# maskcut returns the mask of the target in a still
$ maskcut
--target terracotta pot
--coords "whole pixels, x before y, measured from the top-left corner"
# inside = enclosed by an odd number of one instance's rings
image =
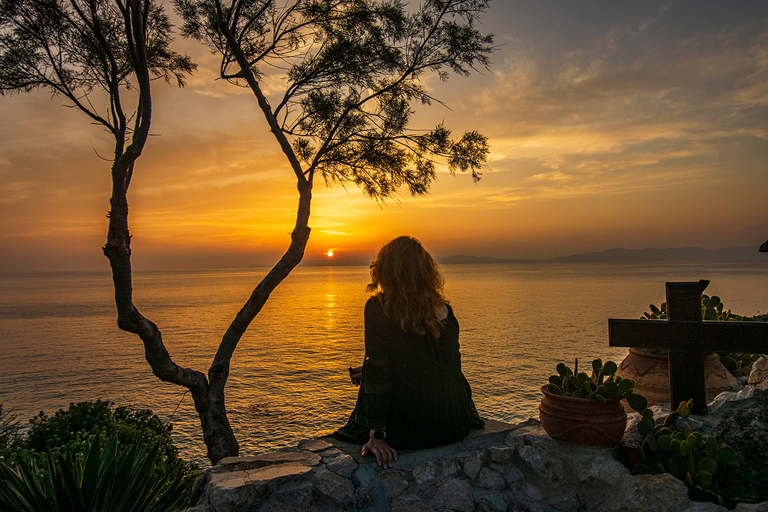
[[[670,398],[669,381],[669,367],[667,355],[650,354],[630,348],[629,353],[620,365],[617,374],[623,378],[632,378],[635,382],[634,391],[646,397],[649,404],[669,403]],[[705,359],[705,374],[706,394],[709,399],[713,398],[721,392],[730,390],[738,382],[720,361],[719,355],[712,354]]]
[[[617,445],[623,436],[627,421],[627,414],[619,401],[611,399],[601,403],[596,400],[570,397],[548,393],[546,384],[540,389],[544,395],[539,406],[541,424],[549,436],[577,444],[598,447],[611,447]]]

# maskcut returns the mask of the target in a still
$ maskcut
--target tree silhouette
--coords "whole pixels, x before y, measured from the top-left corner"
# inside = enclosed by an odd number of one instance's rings
[[[275,138],[296,176],[299,199],[296,220],[288,250],[256,287],[226,331],[208,373],[208,380],[194,383],[173,377],[191,389],[202,421],[209,458],[215,463],[223,457],[237,454],[239,447],[226,418],[223,390],[229,375],[230,361],[240,339],[276,287],[301,260],[310,234],[309,221],[312,189],[317,175],[327,182],[356,183],[368,197],[383,201],[404,187],[413,195],[425,195],[436,176],[436,163],[444,161],[452,171],[470,171],[476,181],[488,151],[486,137],[472,130],[455,139],[443,124],[423,133],[408,128],[415,104],[437,101],[421,81],[429,72],[447,80],[450,71],[465,76],[478,67],[486,67],[493,47],[492,35],[483,35],[474,27],[478,16],[488,8],[486,0],[428,0],[414,11],[395,0],[296,0],[279,4],[272,0],[175,0],[176,9],[184,21],[182,34],[199,40],[221,56],[220,78],[251,90]],[[285,88],[269,99],[260,85],[266,76],[280,73]],[[162,368],[164,355],[152,365]]]

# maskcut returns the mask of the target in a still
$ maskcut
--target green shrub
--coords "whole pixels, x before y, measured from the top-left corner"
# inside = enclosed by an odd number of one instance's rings
[[[180,458],[171,438],[172,426],[164,424],[151,410],[136,410],[131,407],[114,407],[112,402],[98,400],[94,402],[71,403],[67,410],[60,410],[50,417],[42,412],[30,420],[30,427],[25,436],[14,443],[11,448],[12,457],[6,457],[6,471],[26,471],[40,479],[53,479],[68,474],[61,464],[66,460],[74,468],[72,460],[86,460],[86,450],[93,452],[93,439],[100,439],[99,450],[106,450],[107,439],[113,439],[117,445],[126,449],[134,445],[153,448],[156,452],[148,471],[154,480],[162,479],[163,475],[180,473],[183,477],[183,481],[190,484],[185,489],[184,501],[188,498],[192,483],[201,473],[195,464],[189,463]]]
[[[17,420],[17,415],[3,408],[3,404],[0,403],[0,459],[9,457],[12,453],[13,448],[20,438],[19,433],[19,423]]]
[[[115,435],[120,444],[130,444],[136,442],[147,444],[158,444],[162,458],[157,462],[161,470],[167,465],[186,464],[188,470],[196,469],[191,465],[185,463],[178,457],[178,450],[174,445],[171,438],[172,425],[163,423],[161,419],[150,410],[136,410],[131,407],[121,407],[112,408],[113,402],[97,400],[70,404],[68,410],[60,410],[49,417],[41,411],[38,415],[30,420],[31,425],[21,446],[26,449],[39,453],[50,451],[60,451],[66,448],[75,453],[83,451],[86,438],[100,432],[102,440]]]
[[[118,434],[105,440],[103,450],[101,435],[97,432],[84,442],[82,453],[66,447],[59,453],[50,449],[46,454],[44,471],[38,464],[35,458],[28,459],[18,458],[13,465],[0,462],[0,511],[52,512],[69,511],[110,512],[167,512],[180,510],[185,503],[194,479],[191,475],[185,473],[181,465],[165,465],[165,470],[157,471],[162,456],[158,442],[151,445],[140,443],[122,444],[118,442]]]

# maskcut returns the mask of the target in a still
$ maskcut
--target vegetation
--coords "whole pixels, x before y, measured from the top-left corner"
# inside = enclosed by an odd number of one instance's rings
[[[615,374],[617,370],[616,362],[608,361],[603,364],[601,359],[595,359],[592,363],[592,372],[590,376],[583,372],[578,372],[578,359],[576,359],[574,372],[563,363],[557,365],[557,375],[552,375],[549,379],[548,391],[553,394],[578,398],[593,399],[603,403],[608,399],[622,400],[626,398],[631,407],[639,412],[647,407],[647,400],[643,396],[633,392],[634,381],[630,379],[625,379]]]
[[[724,504],[716,478],[721,477],[730,463],[734,460],[735,453],[732,447],[719,444],[715,436],[710,436],[705,439],[701,433],[688,428],[682,431],[675,427],[678,418],[686,418],[690,413],[693,400],[680,403],[677,409],[665,417],[655,420],[652,410],[648,409],[642,413],[643,420],[638,423],[637,430],[644,438],[642,444],[636,445],[642,460],[633,469],[634,474],[668,473],[684,482],[689,489],[689,495],[692,500]]]
[[[5,456],[0,463],[0,510],[32,510],[36,511],[79,510],[110,511],[128,510],[155,511],[175,510],[188,501],[193,481],[201,474],[197,467],[181,459],[170,437],[172,425],[166,425],[151,411],[121,407],[113,408],[110,401],[72,403],[68,410],[60,410],[50,417],[42,413],[30,420],[30,427],[25,436],[19,436],[6,447]]]
[[[66,447],[60,452],[48,451],[45,458],[45,465],[41,468],[34,458],[28,459],[20,458],[13,464],[0,463],[0,510],[45,512],[74,511],[117,512],[162,512],[180,510],[186,504],[193,481],[177,466],[168,466],[158,472],[158,462],[162,457],[159,443],[149,445],[138,443],[125,445],[118,442],[117,435],[108,438],[103,449],[99,431],[84,441],[82,453]]]
[[[768,407],[764,403],[727,414],[712,433],[736,450],[735,458],[738,464],[736,471],[726,472],[718,483],[725,505],[731,508],[737,503],[759,503],[768,501]]]
[[[19,439],[19,424],[16,414],[4,409],[3,404],[0,403],[0,460],[3,460],[12,454],[12,448]]]
[[[665,417],[654,419],[652,411],[642,412],[643,420],[638,423],[637,430],[644,438],[642,443],[636,445],[642,461],[633,467],[633,474],[669,473],[684,482],[689,489],[689,495],[692,500],[713,502],[732,509],[739,503],[760,503],[768,500],[768,408],[763,403],[727,414],[709,436],[705,438],[701,433],[690,428],[679,428],[678,419],[688,417],[693,401],[680,402],[678,409]]]

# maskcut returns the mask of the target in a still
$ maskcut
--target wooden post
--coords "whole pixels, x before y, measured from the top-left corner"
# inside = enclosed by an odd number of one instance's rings
[[[669,368],[671,407],[674,411],[680,402],[693,398],[692,414],[707,414],[704,360],[706,354],[692,343],[679,346],[670,343],[669,350]],[[710,281],[702,280],[697,283],[687,282],[666,282],[667,308],[668,322],[702,322],[701,303],[701,294]]]
[[[609,319],[609,347],[664,348],[669,349],[670,383],[670,403],[673,409],[681,401],[694,400],[693,414],[707,414],[704,369],[704,359],[707,354],[717,351],[739,352],[768,354],[768,322],[742,322],[702,321],[701,306],[701,294],[710,282],[703,280],[696,283],[667,283],[667,299],[668,321]]]

